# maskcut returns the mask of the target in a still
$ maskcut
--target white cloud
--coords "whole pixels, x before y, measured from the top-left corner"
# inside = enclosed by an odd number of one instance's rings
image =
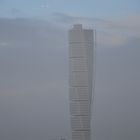
[[[97,32],[96,37],[97,41],[96,39],[97,43],[97,45],[101,47],[121,47],[127,42],[127,38],[121,35],[117,34],[108,33],[104,32]]]
[[[136,38],[140,38],[140,15],[133,15],[120,18],[116,20],[112,20],[96,18],[81,17],[77,17],[64,14],[60,13],[54,13],[53,16],[54,16],[54,20],[56,20],[62,25],[69,26],[73,24],[80,23],[81,23],[86,27],[93,28],[97,30],[97,45],[102,46],[111,47],[118,46],[122,46],[126,44],[129,39],[129,38],[133,37]]]
[[[128,16],[121,18],[118,20],[118,24],[120,24],[121,25],[119,30],[121,30],[125,32],[128,36],[132,36],[140,38],[140,15],[132,15]]]

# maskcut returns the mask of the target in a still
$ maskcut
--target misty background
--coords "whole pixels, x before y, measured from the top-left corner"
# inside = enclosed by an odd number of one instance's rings
[[[0,140],[52,140],[64,138],[71,140],[70,118],[69,107],[68,84],[68,30],[76,23],[82,23],[86,27],[96,29],[95,66],[96,73],[95,78],[96,82],[95,84],[94,101],[92,110],[93,112],[92,126],[93,130],[92,134],[94,140],[140,140],[140,80],[140,14],[135,14],[121,17],[116,19],[100,18],[81,16],[74,16],[67,14],[56,12],[51,15],[51,20],[27,17],[22,17],[23,11],[12,7],[11,14],[17,15],[13,18],[3,17],[0,18]]]

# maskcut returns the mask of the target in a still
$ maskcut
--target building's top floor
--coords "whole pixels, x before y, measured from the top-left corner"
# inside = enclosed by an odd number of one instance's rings
[[[82,30],[82,24],[74,24],[73,27],[73,29]]]
[[[82,24],[74,24],[72,28],[72,30],[93,30],[93,29],[87,26],[83,26]]]
[[[74,42],[85,42],[92,43],[93,41],[93,29],[87,29],[83,28],[82,24],[74,24],[72,29],[69,30],[69,40],[71,43]]]

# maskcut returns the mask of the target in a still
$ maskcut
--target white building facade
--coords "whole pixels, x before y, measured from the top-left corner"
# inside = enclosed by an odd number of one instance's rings
[[[94,43],[93,30],[89,29],[83,29],[81,24],[78,24],[73,26],[73,27],[69,32],[69,88],[70,110],[71,120],[72,136],[72,140],[91,140],[91,104],[92,100],[93,84],[93,51]]]

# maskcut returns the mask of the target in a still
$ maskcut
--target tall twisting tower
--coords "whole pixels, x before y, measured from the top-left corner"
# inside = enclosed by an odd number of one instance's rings
[[[91,125],[90,127],[91,121],[91,104],[92,100],[93,84],[93,51],[94,43],[93,30],[89,29],[83,29],[81,24],[77,24],[73,26],[73,27],[69,32],[69,85],[70,105],[71,122],[72,132],[72,140],[91,140]]]

